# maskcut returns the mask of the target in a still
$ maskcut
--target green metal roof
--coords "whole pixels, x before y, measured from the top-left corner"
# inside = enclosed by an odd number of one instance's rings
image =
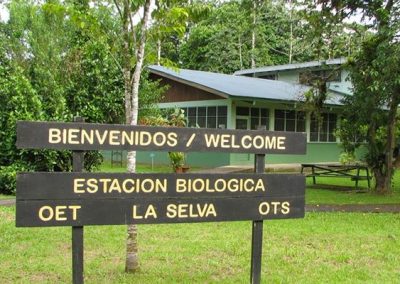
[[[311,88],[308,86],[280,81],[263,79],[241,76],[229,75],[217,73],[184,69],[171,69],[161,66],[152,65],[148,67],[150,73],[156,74],[163,77],[195,87],[220,96],[224,98],[261,99],[280,101],[288,101],[295,102],[300,100],[305,92]],[[331,94],[326,104],[336,105],[340,105],[340,97]]]

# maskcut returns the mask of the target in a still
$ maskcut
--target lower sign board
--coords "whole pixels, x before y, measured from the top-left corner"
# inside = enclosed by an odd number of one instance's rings
[[[305,176],[296,174],[226,174],[222,175],[212,174],[139,174],[117,173],[24,173],[17,176],[17,186],[16,225],[21,227],[40,226],[67,226],[168,223],[226,221],[300,218],[304,217],[304,204]]]

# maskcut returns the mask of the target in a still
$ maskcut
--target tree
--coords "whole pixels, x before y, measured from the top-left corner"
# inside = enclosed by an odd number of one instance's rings
[[[122,48],[124,88],[125,112],[125,122],[129,125],[136,125],[138,120],[139,100],[139,91],[140,81],[145,53],[145,49],[148,24],[150,20],[150,8],[151,0],[139,1],[131,1],[125,0],[121,1],[113,0],[118,12],[122,25]],[[135,272],[139,268],[137,238],[137,225],[128,225],[127,236],[126,257],[125,272]],[[129,151],[127,157],[127,171],[133,173],[136,171],[136,151]],[[134,26],[133,16],[143,7],[143,18],[139,25]]]
[[[379,194],[391,193],[391,181],[394,163],[393,154],[396,144],[396,124],[398,120],[397,112],[400,101],[400,45],[399,40],[400,24],[398,20],[400,15],[400,6],[398,1],[389,0],[355,1],[321,1],[321,8],[324,13],[330,13],[334,17],[342,21],[355,13],[362,13],[363,17],[369,19],[367,26],[372,31],[364,40],[358,53],[349,60],[350,77],[354,87],[353,94],[345,99],[345,104],[344,122],[338,134],[343,141],[347,151],[352,151],[360,145],[360,137],[365,138],[367,151],[366,161],[373,172],[376,181],[375,190]]]

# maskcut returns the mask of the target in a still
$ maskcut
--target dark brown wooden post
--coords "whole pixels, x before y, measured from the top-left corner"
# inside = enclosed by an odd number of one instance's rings
[[[261,268],[262,252],[263,230],[263,220],[254,220],[252,223],[252,237],[251,260],[251,267],[250,284],[259,284],[261,279]],[[254,173],[265,173],[265,154],[255,154],[254,167]],[[265,127],[259,127],[258,128],[259,130],[264,129],[265,131]]]
[[[74,284],[84,284],[83,275],[83,226],[73,226],[72,229],[72,275]],[[72,155],[73,159],[73,172],[82,172],[84,167],[84,151],[73,151]],[[75,117],[73,122],[84,122],[84,119],[80,117]]]

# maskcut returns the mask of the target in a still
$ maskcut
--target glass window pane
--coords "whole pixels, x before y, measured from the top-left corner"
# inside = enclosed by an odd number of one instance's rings
[[[327,133],[325,132],[320,132],[319,139],[320,142],[327,142]]]
[[[218,116],[218,122],[217,120],[218,125],[217,123],[218,128],[220,128],[225,129],[227,126],[227,117],[225,116]]]
[[[194,116],[194,118],[197,114],[196,113],[196,108],[195,107],[191,107],[189,108],[188,109],[188,116]]]
[[[259,125],[259,118],[256,118],[252,117],[251,120],[251,128],[249,129],[253,130],[257,130]]]
[[[277,131],[282,131],[286,130],[284,128],[284,119],[278,118],[276,118],[275,121],[274,129]]]
[[[218,111],[217,115],[220,116],[227,116],[227,107],[225,106],[219,106],[217,110],[218,110]]]
[[[275,118],[285,118],[285,114],[283,110],[275,110]]]
[[[199,127],[204,128],[206,127],[206,117],[204,116],[199,116],[197,120],[197,123]]]
[[[261,125],[266,127],[264,128],[267,130],[269,130],[269,119],[266,117],[261,117],[260,122]]]
[[[197,115],[200,116],[206,116],[206,107],[198,107]]]
[[[329,142],[336,142],[336,138],[334,134],[330,133],[329,134],[329,138],[328,136]]]
[[[269,113],[268,109],[262,108],[260,109],[261,113],[261,117],[269,117]]]
[[[296,115],[296,113],[293,109],[293,111],[286,111],[286,119],[295,119]]]
[[[216,122],[216,117],[214,116],[209,116],[207,119],[207,128],[215,128],[217,127]]]
[[[316,132],[310,132],[310,141],[314,142],[318,142],[318,133]]]
[[[247,107],[237,107],[236,110],[236,115],[239,116],[248,116],[249,114],[249,108]]]
[[[297,121],[297,126],[296,131],[299,132],[303,132],[307,131],[305,129],[305,125],[306,121],[302,119],[298,120]]]
[[[295,129],[295,119],[287,119],[286,122],[286,131],[291,131],[291,132],[293,131],[294,133]]]
[[[216,107],[208,107],[207,114],[209,116],[216,116]]]
[[[188,127],[196,127],[197,125],[196,121],[196,117],[194,116],[189,116],[188,119]]]
[[[259,108],[251,108],[250,112],[251,110],[251,116],[254,117],[259,117]]]

